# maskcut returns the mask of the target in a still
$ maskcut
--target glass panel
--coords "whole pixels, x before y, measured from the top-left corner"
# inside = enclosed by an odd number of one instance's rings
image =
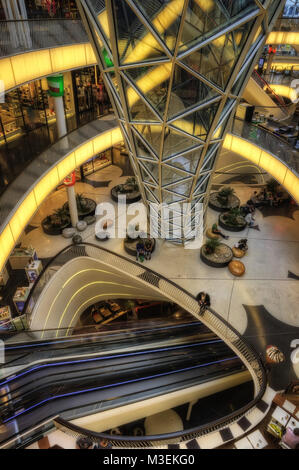
[[[145,189],[147,198],[150,202],[159,203],[158,195],[156,199],[153,194],[153,193],[157,194],[158,192],[158,190],[146,188],[145,186]]]
[[[156,160],[144,144],[138,136],[134,133],[133,135],[135,140],[136,146],[136,152],[138,157],[140,157],[152,160]]]
[[[180,195],[187,197],[189,197],[193,181],[193,179],[189,179],[191,180],[186,180],[182,182],[175,186],[171,186],[169,189],[169,191],[173,192]]]
[[[198,150],[180,156],[173,159],[167,161],[167,165],[175,167],[178,168],[190,173],[195,174],[200,158],[202,151],[202,149],[196,149]]]
[[[202,175],[204,176],[200,177],[196,185],[193,195],[195,196],[205,192],[206,188],[208,184],[209,178],[210,177],[206,175]]]
[[[172,122],[172,125],[188,133],[205,140],[209,130],[211,124],[216,114],[219,103],[217,102],[206,107],[196,111],[183,118],[178,119]]]
[[[125,87],[129,113],[130,119],[132,121],[158,122],[158,119],[148,106],[144,102],[136,91],[130,86],[126,83]]]
[[[164,140],[163,155],[163,159],[181,152],[190,148],[190,149],[194,147],[198,147],[198,143],[180,133],[177,132],[171,128],[167,127],[165,131]]]
[[[163,116],[165,109],[165,104],[167,96],[171,66],[170,62],[153,67],[143,67],[133,68],[126,70],[126,74],[133,80],[136,86],[140,91],[159,113]]]
[[[105,0],[89,0],[88,4],[89,3],[94,13],[97,18],[101,31],[104,37],[109,45],[110,47],[110,33],[108,23],[107,13],[106,9]]]
[[[135,0],[135,2],[148,20],[152,25],[170,50],[174,50],[180,23],[182,10],[184,5],[184,0]]]
[[[169,191],[162,190],[162,199],[165,203],[169,204],[173,203],[178,202],[184,199],[182,196],[177,195],[173,193],[167,192]]]
[[[162,129],[162,126],[158,125],[137,124],[134,126],[144,139],[154,151],[157,156],[159,153],[160,145]]]
[[[217,33],[222,29],[236,22],[240,17],[245,15],[256,8],[255,0],[224,0],[220,1],[216,0],[189,0],[184,24],[180,47],[180,50],[183,51]]]
[[[218,142],[217,144],[212,144],[210,145],[206,155],[204,158],[203,164],[200,171],[202,172],[211,170],[214,164],[216,153],[219,146]]]
[[[152,181],[152,177],[154,178],[157,183],[159,179],[159,172],[158,165],[154,163],[150,162],[146,162],[144,161],[141,163],[140,161],[140,167],[143,166],[147,172],[149,176],[149,179],[147,179],[148,182],[150,178]]]
[[[146,182],[151,184],[156,185],[156,183],[153,179],[141,166],[140,164],[140,169],[142,177],[143,182]]]
[[[165,58],[165,53],[160,45],[154,37],[134,13],[125,1],[121,0],[114,0],[115,12],[115,23],[117,39],[117,44],[120,62],[122,64],[137,63],[142,61]]]
[[[174,77],[168,111],[168,117],[173,116],[191,107],[199,104],[217,96],[219,96],[216,91],[211,88],[186,70],[177,65],[176,64],[174,72]]]
[[[186,179],[186,174],[173,169],[163,165],[162,170],[162,186],[166,186],[167,185],[176,183],[184,179]]]
[[[183,61],[194,70],[223,89],[224,89],[231,75],[233,69],[238,59],[245,42],[251,29],[252,21],[239,27],[235,30],[219,37],[207,45],[199,49],[186,57]]]

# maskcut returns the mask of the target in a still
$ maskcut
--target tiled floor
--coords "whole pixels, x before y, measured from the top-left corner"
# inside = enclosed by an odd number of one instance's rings
[[[256,210],[256,221],[261,231],[247,228],[240,233],[226,232],[229,236],[227,242],[231,247],[242,237],[248,238],[249,251],[243,259],[247,273],[241,278],[235,278],[226,267],[220,269],[208,267],[200,261],[199,250],[190,250],[159,240],[151,260],[146,262],[146,266],[173,280],[193,294],[197,294],[201,290],[209,292],[213,308],[243,334],[254,311],[261,309],[258,318],[262,319],[262,312],[266,310],[270,318],[279,320],[289,327],[288,344],[284,345],[284,354],[289,358],[292,351],[289,341],[299,337],[299,283],[296,278],[299,274],[299,210],[295,209],[285,215],[270,215],[265,211]],[[61,206],[66,200],[66,191],[62,189],[51,196],[42,206],[29,225],[38,227],[22,237],[22,245],[34,245],[40,258],[46,258],[54,255],[70,242],[61,236],[51,237],[45,235],[39,225],[41,220],[54,209]],[[102,182],[98,188],[86,183],[77,182],[76,191],[81,192],[99,202],[104,201],[112,202],[109,191],[114,185],[125,181],[126,177],[122,175],[121,169],[115,166],[110,166],[90,176],[90,180]],[[107,240],[103,246],[125,256],[122,239]],[[239,183],[234,186],[242,204],[249,199],[252,189]],[[101,245],[95,238],[95,229],[94,224],[81,233],[83,240]],[[263,323],[258,324],[255,320],[255,335],[260,337],[259,345],[261,356],[265,353],[265,338],[259,329]],[[208,215],[208,227],[217,220],[219,214],[209,208]],[[299,364],[290,364],[292,378],[299,377]],[[274,335],[266,340],[274,344],[279,338]],[[253,341],[256,347],[258,341]]]

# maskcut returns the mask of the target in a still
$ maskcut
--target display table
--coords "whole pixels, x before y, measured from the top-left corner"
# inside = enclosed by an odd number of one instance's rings
[[[272,418],[273,418],[279,423],[284,426],[285,426],[288,421],[290,417],[290,414],[278,406],[277,406],[272,414]]]
[[[25,268],[27,264],[31,263],[34,260],[38,260],[36,252],[32,247],[27,247],[29,248],[18,248],[13,251],[9,259],[10,263],[12,269],[23,269]]]
[[[247,437],[251,444],[254,449],[260,449],[265,448],[268,444],[268,443],[262,434],[259,430],[256,430],[247,436]]]
[[[36,260],[31,263],[28,264],[25,268],[26,273],[28,280],[29,283],[34,283],[38,277],[42,270],[42,263],[40,260]]]
[[[28,297],[30,292],[30,288],[28,287],[19,287],[15,292],[13,299],[14,304],[18,313],[21,314],[23,311],[25,303]],[[34,305],[33,300],[32,298],[28,306],[28,312],[29,314],[32,310]]]
[[[5,307],[0,307],[0,329],[10,329],[11,327],[11,319],[12,319],[11,315],[11,311],[9,306],[3,306]]]

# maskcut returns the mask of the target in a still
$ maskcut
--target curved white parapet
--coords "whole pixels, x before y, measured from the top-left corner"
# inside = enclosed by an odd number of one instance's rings
[[[245,158],[266,171],[282,185],[297,203],[299,202],[299,175],[288,167],[285,163],[280,160],[274,155],[253,143],[252,143],[241,137],[231,134],[227,134],[224,140],[223,147],[225,149],[235,153]]]

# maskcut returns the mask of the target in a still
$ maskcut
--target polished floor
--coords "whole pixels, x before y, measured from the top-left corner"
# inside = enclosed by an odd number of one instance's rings
[[[230,236],[226,243],[232,247],[240,238],[248,238],[249,251],[243,259],[247,271],[242,278],[235,278],[227,268],[212,268],[202,263],[199,257],[199,249],[189,250],[161,240],[157,240],[157,246],[151,260],[145,261],[146,266],[162,274],[195,295],[200,291],[206,291],[210,294],[212,307],[252,343],[261,355],[265,357],[265,347],[270,344],[279,346],[286,359],[283,375],[280,370],[284,369],[272,367],[275,379],[269,381],[276,391],[287,387],[289,381],[299,377],[299,364],[292,364],[290,360],[292,349],[291,342],[299,337],[299,211],[297,205],[283,212],[280,208],[270,211],[266,209],[256,210],[256,220],[259,230],[249,228],[237,233],[222,231]],[[61,236],[53,237],[45,235],[41,230],[40,223],[43,218],[66,201],[66,190],[62,189],[49,197],[32,220],[21,241],[23,246],[30,245],[34,246],[40,258],[50,258],[71,242]],[[127,177],[122,175],[122,169],[112,165],[89,176],[84,183],[79,181],[76,185],[76,191],[94,199],[99,203],[104,201],[111,202],[110,191],[115,184],[123,183]],[[102,243],[95,239],[95,226],[91,225],[81,235],[84,241],[94,243],[126,256],[121,238],[112,239]],[[236,182],[234,188],[242,204],[248,200],[254,188],[250,188],[244,184]],[[217,221],[219,214],[209,208],[208,213],[208,226]],[[267,333],[268,325],[272,333]],[[284,336],[279,335],[283,329]]]

